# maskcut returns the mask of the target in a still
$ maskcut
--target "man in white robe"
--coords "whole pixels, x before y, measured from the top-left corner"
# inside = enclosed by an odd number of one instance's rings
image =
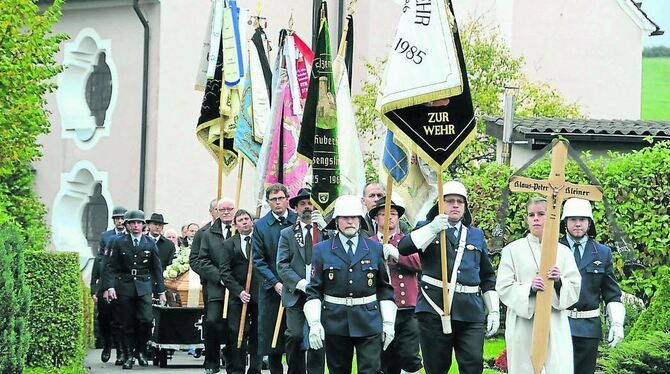
[[[497,278],[496,288],[501,300],[507,307],[505,337],[506,341],[508,369],[510,374],[528,374],[534,372],[530,356],[533,324],[537,292],[543,292],[544,286],[538,274],[539,265],[541,261],[541,247],[540,240],[546,212],[546,202],[540,201],[535,203],[531,202],[528,207],[528,218],[530,234],[507,245],[503,250]],[[573,374],[573,357],[571,333],[566,309],[575,303],[579,297],[581,282],[581,277],[571,251],[564,245],[558,244],[556,263],[550,271],[549,277],[559,279],[554,282],[555,291],[552,303],[548,349],[544,370],[544,374]]]

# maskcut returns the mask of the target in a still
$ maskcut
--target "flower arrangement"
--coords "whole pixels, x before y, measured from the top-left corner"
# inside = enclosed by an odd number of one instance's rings
[[[189,260],[190,248],[186,247],[182,247],[173,261],[166,269],[163,274],[164,278],[169,279],[175,279],[190,269]]]
[[[506,353],[506,349],[504,350],[503,350],[495,361],[494,367],[498,370],[502,372],[507,373],[508,371],[507,357]]]

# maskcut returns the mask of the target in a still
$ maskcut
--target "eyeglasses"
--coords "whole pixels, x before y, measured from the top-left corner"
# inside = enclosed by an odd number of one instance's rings
[[[268,198],[267,200],[270,202],[274,203],[278,203],[283,201],[287,198],[285,196],[281,196],[281,197]]]
[[[234,208],[219,208],[218,211],[223,212],[229,212],[234,210]]]
[[[465,201],[461,199],[449,199],[445,200],[445,203],[449,205],[464,205],[465,203]]]

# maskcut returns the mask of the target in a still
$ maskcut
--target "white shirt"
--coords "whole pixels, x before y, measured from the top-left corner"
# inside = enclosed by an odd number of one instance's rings
[[[576,242],[580,243],[580,258],[583,257],[585,248],[586,245],[588,240],[588,236],[586,235],[580,240],[579,241],[575,241],[572,237],[571,235],[566,235],[566,238],[568,242],[569,246],[569,247],[574,254],[574,246]]]
[[[246,238],[252,236],[250,235],[246,235],[240,234],[241,243],[241,247],[243,255],[246,258],[244,259],[249,259],[247,258],[246,249]]]
[[[358,234],[351,238],[348,238],[345,236],[340,232],[338,232],[338,236],[343,248],[344,248],[345,253],[348,253],[349,247],[347,243],[350,239],[353,244],[352,245],[352,249],[354,256],[356,253],[357,247],[359,240],[359,236]]]
[[[285,222],[288,216],[288,211],[287,209],[281,217],[285,218],[284,219]],[[273,211],[272,214],[274,216],[275,220],[279,221],[279,217],[281,216],[276,215]]]

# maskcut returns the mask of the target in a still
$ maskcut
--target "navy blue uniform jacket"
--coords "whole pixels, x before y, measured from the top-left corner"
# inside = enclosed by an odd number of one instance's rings
[[[577,266],[582,277],[581,289],[578,302],[568,309],[582,311],[598,309],[602,300],[605,304],[611,302],[620,302],[621,292],[616,280],[613,269],[611,249],[589,238],[587,242],[580,262]],[[602,338],[602,329],[600,316],[595,318],[577,319],[569,318],[572,335],[577,337]],[[563,238],[558,241],[569,247],[567,239]]]
[[[484,322],[485,318],[483,301],[480,294],[495,289],[496,277],[488,253],[483,231],[479,228],[467,227],[466,245],[457,274],[457,283],[468,286],[479,286],[481,293],[454,293],[451,312],[451,318],[456,321],[473,322]],[[432,243],[423,251],[415,247],[410,235],[406,235],[400,242],[398,246],[399,254],[406,255],[418,252],[421,260],[422,273],[436,279],[441,280],[440,251],[439,236],[435,237]],[[415,313],[425,312],[437,314],[425,298],[421,290],[426,293],[437,306],[441,308],[443,304],[442,293],[441,289],[421,280]],[[447,239],[447,256],[448,270],[447,275],[450,280],[456,254],[455,250]],[[416,226],[419,228],[429,222],[422,222]]]
[[[333,304],[325,301],[322,304],[321,322],[327,335],[332,335],[354,337],[363,337],[375,335],[382,332],[382,320],[379,305],[380,300],[394,300],[394,294],[384,262],[382,245],[360,235],[355,255],[352,259],[345,251],[337,234],[333,239],[326,240],[315,245],[312,254],[312,268],[311,280],[306,290],[307,300],[317,299],[323,300],[325,295],[344,298],[348,297],[357,298],[376,295],[377,300],[364,305],[349,306]]]

